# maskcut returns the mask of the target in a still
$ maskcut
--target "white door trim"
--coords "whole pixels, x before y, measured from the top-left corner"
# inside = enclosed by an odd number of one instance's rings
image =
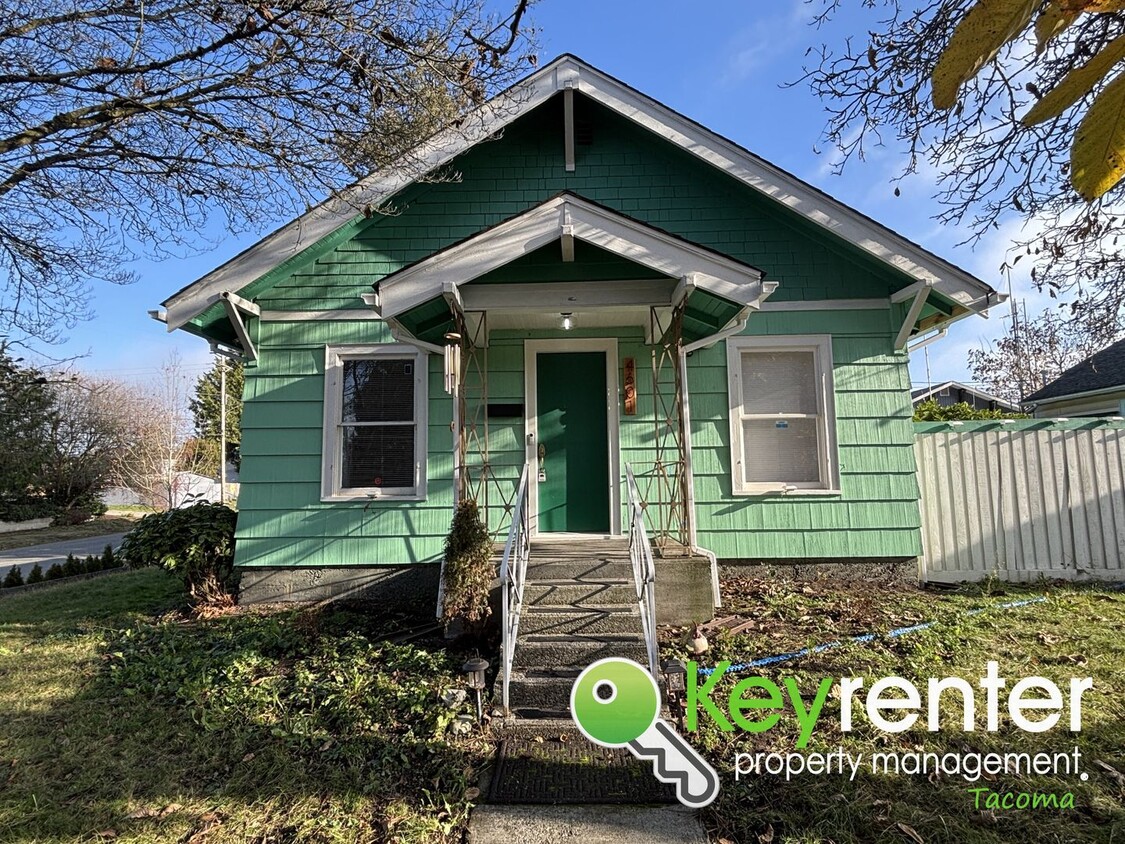
[[[621,515],[620,492],[621,487],[618,361],[618,346],[616,338],[564,338],[547,340],[524,340],[525,399],[525,455],[530,465],[528,499],[531,536],[539,535],[538,516],[538,503],[537,356],[541,353],[576,352],[604,352],[606,357],[606,396],[609,462],[608,471],[610,518],[610,533],[615,536],[621,535]]]

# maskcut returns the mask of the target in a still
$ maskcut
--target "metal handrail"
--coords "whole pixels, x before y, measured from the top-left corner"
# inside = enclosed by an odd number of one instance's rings
[[[632,467],[626,464],[628,509],[630,519],[629,540],[629,550],[649,665],[650,674],[659,682],[658,663],[658,649],[656,635],[655,589],[655,568],[650,541],[645,527],[643,506]]]
[[[530,530],[528,504],[528,487],[529,465],[525,463],[514,502],[512,521],[504,548],[500,571],[502,602],[502,640],[501,647],[502,669],[502,704],[505,715],[509,714],[509,684],[521,613],[526,572],[530,549]]]

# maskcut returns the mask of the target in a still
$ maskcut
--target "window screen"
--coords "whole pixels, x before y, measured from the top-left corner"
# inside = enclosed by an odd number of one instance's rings
[[[410,488],[415,486],[416,453],[415,384],[415,359],[375,358],[342,361],[341,432],[341,466],[340,487],[345,488]]]
[[[821,427],[823,420],[816,353],[812,350],[763,350],[742,350],[740,356],[741,408],[741,480],[743,485],[780,488],[789,485],[805,487],[822,487],[824,480]]]

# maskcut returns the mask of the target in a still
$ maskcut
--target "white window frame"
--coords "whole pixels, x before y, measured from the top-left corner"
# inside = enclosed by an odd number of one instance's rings
[[[401,344],[379,344],[374,345],[325,346],[324,404],[323,422],[321,500],[327,502],[385,500],[424,500],[426,496],[426,465],[428,422],[428,355],[415,347]],[[383,487],[345,488],[341,486],[342,448],[342,374],[344,362],[350,360],[368,360],[377,358],[414,359],[414,378],[415,470],[413,487]]]
[[[772,494],[799,495],[839,495],[840,491],[831,335],[788,335],[784,336],[740,336],[727,339],[727,357],[732,489],[734,495],[746,496]],[[748,483],[744,481],[743,462],[747,457],[743,440],[743,420],[809,418],[795,414],[746,414],[743,409],[742,370],[742,354],[748,352],[813,352],[817,391],[817,434],[820,480],[816,482]]]

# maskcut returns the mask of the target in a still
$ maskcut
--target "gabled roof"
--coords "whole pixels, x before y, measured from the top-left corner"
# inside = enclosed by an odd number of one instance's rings
[[[422,176],[445,164],[563,90],[575,90],[791,209],[790,210],[918,281],[931,282],[935,291],[971,311],[983,311],[1001,298],[988,284],[735,144],[573,56],[564,54],[467,115],[458,128],[440,132],[397,164],[364,179],[272,233],[225,264],[165,300],[169,330],[178,328],[218,300],[222,291],[235,292],[357,218],[366,207],[377,207]]]
[[[913,404],[927,399],[947,389],[954,389],[972,394],[986,401],[992,402],[1017,412],[1020,408],[1011,402],[974,387],[955,381],[948,381],[941,384],[913,389],[911,395]]]
[[[1125,338],[1090,357],[1062,373],[1058,378],[1024,399],[1025,404],[1069,397],[1077,395],[1119,388],[1125,389]]]

